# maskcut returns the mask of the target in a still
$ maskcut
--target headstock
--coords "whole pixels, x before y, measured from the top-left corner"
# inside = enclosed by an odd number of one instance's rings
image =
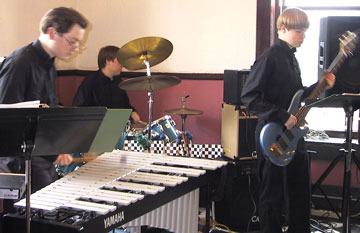
[[[347,31],[339,38],[340,44],[339,43],[340,51],[338,51],[342,53],[347,57],[352,56],[354,51],[356,47],[356,43],[358,42],[358,37],[355,33],[348,31]]]

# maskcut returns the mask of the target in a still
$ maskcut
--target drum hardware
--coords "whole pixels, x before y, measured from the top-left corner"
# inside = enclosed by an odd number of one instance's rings
[[[187,116],[190,115],[201,115],[203,112],[201,110],[197,110],[191,109],[186,108],[186,98],[190,97],[188,96],[190,95],[185,95],[185,93],[184,92],[184,97],[181,98],[182,104],[182,108],[176,109],[172,109],[164,111],[170,114],[180,115],[182,119],[182,131],[185,131],[185,121]]]
[[[118,61],[126,68],[130,70],[146,69],[148,75],[125,80],[119,84],[119,88],[126,90],[137,90],[148,91],[149,101],[149,110],[148,123],[151,126],[152,121],[153,90],[156,90],[176,85],[181,82],[181,79],[173,76],[166,76],[156,75],[152,76],[150,70],[150,64],[153,66],[158,64],[165,60],[172,52],[173,48],[172,44],[169,40],[159,37],[143,37],[129,42],[119,49],[117,56]],[[151,127],[148,129],[148,137],[151,141]]]
[[[179,84],[182,80],[177,77],[173,76],[167,76],[157,75],[151,76],[150,71],[150,69],[148,69],[148,76],[142,76],[130,79],[124,81],[119,84],[119,87],[124,90],[137,91],[148,91],[149,101],[148,100],[149,106],[149,112],[148,121],[150,126],[152,122],[152,106],[154,101],[153,100],[153,90],[157,90],[160,89],[165,88]],[[151,128],[148,133],[148,136],[150,140],[151,138]]]
[[[151,141],[146,137],[144,137],[146,136],[142,134],[139,134],[136,136],[136,140],[138,144],[142,146],[144,150],[149,151],[151,146]]]
[[[172,142],[176,141],[179,131],[177,130],[175,126],[176,124],[174,120],[168,115],[166,115],[152,122],[150,127],[152,132],[151,138],[154,139],[158,139],[162,140],[161,137],[166,137],[163,139],[168,142]],[[147,134],[149,129],[149,125],[147,125],[144,129],[142,133]]]
[[[181,146],[185,153],[185,156],[190,156],[189,150],[189,146],[192,145],[192,135],[188,132],[190,131],[181,131],[177,136],[177,155],[180,155],[180,147],[181,149]]]
[[[164,134],[160,134],[160,140],[162,141],[163,145],[163,154],[166,155],[167,154],[166,147],[166,136],[165,138]]]

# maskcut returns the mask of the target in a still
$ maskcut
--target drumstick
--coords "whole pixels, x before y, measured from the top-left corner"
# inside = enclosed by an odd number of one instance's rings
[[[102,153],[98,152],[86,152],[88,153],[83,153],[83,157],[79,158],[74,158],[74,156],[72,162],[89,162],[96,158],[102,154],[104,153],[100,152]]]
[[[149,123],[143,121],[139,120],[140,121],[135,121],[135,123],[139,123],[145,126]]]
[[[163,141],[163,154],[166,155],[166,144],[164,140]]]
[[[98,157],[96,156],[91,156],[93,157],[79,158],[73,158],[72,162],[86,162],[86,163],[91,161],[96,158]]]
[[[179,156],[180,151],[179,147],[180,149],[180,144],[177,144],[177,156]]]

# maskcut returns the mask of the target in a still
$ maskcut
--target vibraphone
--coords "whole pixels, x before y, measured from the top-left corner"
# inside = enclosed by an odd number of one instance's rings
[[[121,226],[148,225],[168,229],[173,232],[184,233],[192,233],[197,232],[198,223],[197,219],[199,199],[199,187],[210,182],[216,170],[228,163],[223,161],[195,158],[168,156],[158,154],[124,151],[116,150],[110,153],[106,153],[46,187],[31,195],[31,233],[71,233],[75,232],[90,233],[95,233],[107,232]],[[6,215],[4,220],[5,232],[25,232],[25,199],[15,203],[19,213]]]

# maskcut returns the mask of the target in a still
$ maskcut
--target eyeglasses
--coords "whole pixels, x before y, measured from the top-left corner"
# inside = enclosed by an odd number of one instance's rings
[[[83,45],[78,44],[81,42],[77,41],[73,41],[65,36],[66,35],[62,35],[62,36],[67,42],[72,49],[83,49],[87,48]]]

